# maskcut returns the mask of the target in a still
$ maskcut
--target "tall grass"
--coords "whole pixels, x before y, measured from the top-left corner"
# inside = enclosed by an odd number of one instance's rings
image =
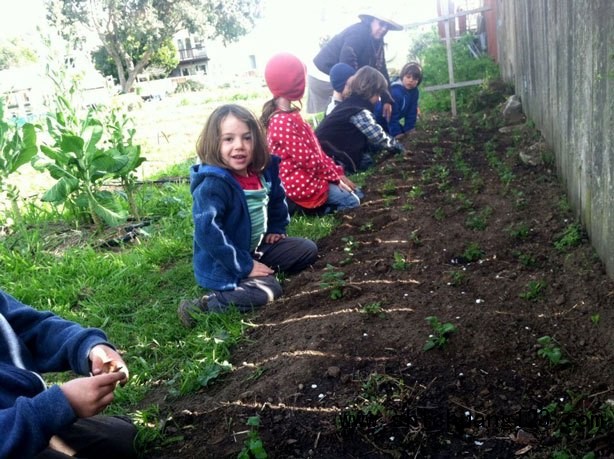
[[[0,247],[0,287],[25,303],[42,310],[50,310],[61,316],[87,326],[102,328],[124,356],[131,374],[130,381],[125,387],[117,389],[116,402],[109,408],[109,412],[127,414],[133,417],[140,430],[141,450],[160,436],[155,418],[161,414],[156,406],[141,406],[143,398],[152,388],[161,388],[171,396],[185,394],[207,385],[219,375],[230,369],[229,361],[232,350],[250,325],[249,316],[233,311],[227,313],[202,315],[194,329],[183,328],[176,315],[177,305],[182,298],[195,298],[206,292],[195,284],[192,267],[192,231],[191,198],[188,183],[167,183],[160,185],[142,185],[137,194],[145,216],[152,224],[141,228],[137,240],[110,249],[102,247],[105,238],[114,237],[121,229],[100,234],[91,233],[75,224],[53,222],[48,213],[32,210],[26,214],[27,231],[15,231],[5,237]],[[291,224],[288,233],[318,239],[329,234],[336,224],[335,217],[330,216],[323,218],[296,217]],[[162,176],[188,170],[186,164],[159,172]],[[70,375],[49,375],[49,383],[65,381]]]

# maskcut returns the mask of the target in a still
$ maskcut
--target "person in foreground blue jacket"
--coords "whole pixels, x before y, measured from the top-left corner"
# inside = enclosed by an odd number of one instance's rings
[[[286,232],[289,216],[285,193],[278,174],[279,158],[270,155],[263,128],[253,113],[239,105],[229,104],[216,108],[209,117],[197,143],[197,151],[201,164],[191,166],[190,173],[194,225],[193,264],[195,277],[199,285],[211,291],[200,299],[181,301],[177,312],[181,321],[187,327],[195,326],[195,314],[206,311],[223,312],[233,305],[240,311],[246,312],[272,301],[281,295],[282,289],[275,276],[275,272],[296,273],[311,265],[317,257],[317,245],[305,238],[287,237]]]
[[[134,440],[137,431],[132,423],[120,417],[96,416],[113,401],[113,393],[118,383],[123,384],[128,380],[128,367],[100,329],[85,328],[78,324],[61,318],[49,311],[38,311],[0,290],[0,458],[38,458],[66,458],[74,456],[85,458],[135,458]],[[61,372],[71,370],[76,374],[89,376],[73,379],[60,385],[47,386],[40,374],[48,372]]]
[[[376,107],[375,112],[376,118],[378,122],[392,137],[399,138],[413,130],[415,127],[419,111],[419,92],[418,87],[422,80],[422,68],[418,63],[410,62],[403,67],[401,71],[398,79],[391,84],[390,90],[393,100],[392,111],[389,122],[386,120],[382,112],[382,106],[380,102]]]

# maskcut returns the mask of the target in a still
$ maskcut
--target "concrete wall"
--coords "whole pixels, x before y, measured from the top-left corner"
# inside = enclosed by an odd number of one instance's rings
[[[605,264],[610,276],[614,278],[614,18],[614,0],[497,0],[497,32],[500,64],[504,78],[515,85],[516,93],[520,95],[525,113],[535,124],[555,152],[558,173],[567,190],[569,201],[588,232],[592,244]]]

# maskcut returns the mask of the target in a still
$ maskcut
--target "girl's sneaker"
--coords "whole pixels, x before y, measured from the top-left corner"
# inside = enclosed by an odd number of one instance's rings
[[[205,297],[189,300],[182,300],[180,303],[177,311],[180,322],[187,328],[193,328],[196,324],[196,317],[200,314],[207,312],[207,305]]]

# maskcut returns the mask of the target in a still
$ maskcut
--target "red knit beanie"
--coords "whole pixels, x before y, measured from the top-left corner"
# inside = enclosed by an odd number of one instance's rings
[[[288,53],[280,53],[273,56],[266,65],[264,74],[267,85],[273,95],[274,98],[283,97],[291,101],[298,101],[303,97],[305,89],[306,79],[306,68],[302,61],[292,54]]]

